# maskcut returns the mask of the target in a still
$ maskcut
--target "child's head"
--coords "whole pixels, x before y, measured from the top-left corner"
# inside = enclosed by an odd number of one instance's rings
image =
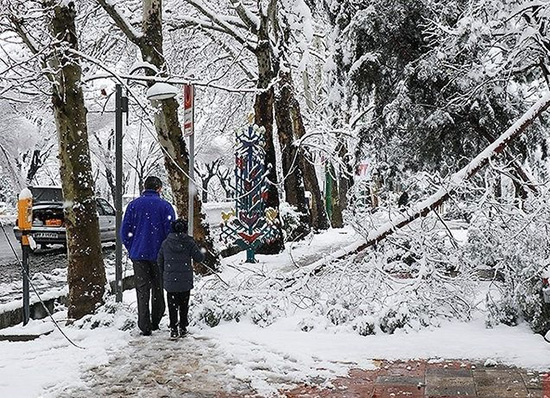
[[[187,220],[182,218],[178,218],[178,219],[172,222],[171,225],[172,231],[176,233],[186,233],[188,229],[188,224]]]

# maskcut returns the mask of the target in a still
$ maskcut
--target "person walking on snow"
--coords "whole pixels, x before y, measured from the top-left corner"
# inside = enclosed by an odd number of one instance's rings
[[[197,262],[204,261],[204,249],[199,249],[194,239],[187,234],[188,227],[186,219],[179,219],[172,223],[172,231],[161,245],[158,256],[158,263],[159,269],[163,277],[164,288],[167,292],[168,308],[171,333],[170,337],[174,338],[178,337],[178,325],[179,327],[179,336],[182,337],[187,333],[190,292],[193,287],[193,269],[191,259]]]
[[[153,330],[158,330],[160,322],[165,312],[165,305],[162,284],[162,279],[156,261],[161,244],[171,231],[171,222],[176,219],[175,213],[171,204],[159,196],[162,189],[162,182],[158,177],[150,176],[145,179],[143,194],[129,203],[126,209],[120,232],[122,241],[127,250],[133,265],[138,307],[138,326],[143,336],[150,336]],[[151,311],[148,305],[151,298]]]

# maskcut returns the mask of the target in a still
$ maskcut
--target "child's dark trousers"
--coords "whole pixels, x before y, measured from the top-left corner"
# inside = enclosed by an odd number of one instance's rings
[[[183,292],[167,292],[168,309],[169,313],[170,325],[169,325],[171,329],[175,329],[179,326],[180,329],[188,327],[188,311],[190,295],[190,291],[185,291]],[[179,324],[178,321],[178,314],[179,316]]]

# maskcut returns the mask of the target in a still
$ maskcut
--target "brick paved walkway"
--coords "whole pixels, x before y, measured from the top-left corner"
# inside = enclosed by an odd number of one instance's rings
[[[379,361],[377,370],[352,370],[347,378],[340,378],[333,381],[331,388],[322,388],[315,386],[304,386],[285,392],[287,398],[402,398],[458,398],[467,397],[490,398],[550,398],[550,374],[532,372],[521,369],[501,366],[486,367],[482,364],[460,361],[446,361],[433,363],[424,361],[397,362]]]

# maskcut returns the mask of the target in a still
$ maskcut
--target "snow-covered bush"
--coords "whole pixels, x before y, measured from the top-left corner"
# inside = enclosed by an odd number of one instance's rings
[[[115,327],[116,328],[123,331],[131,330],[137,327],[136,322],[137,317],[136,310],[127,305],[127,304],[115,302],[114,296],[108,296],[104,305],[100,307],[95,314],[87,315],[80,319],[74,322],[75,326],[82,329],[89,329]]]
[[[465,201],[461,209],[466,209],[472,222],[466,243],[457,242],[444,216],[432,212],[422,219],[416,220],[360,254],[327,263],[313,272],[301,272],[295,269],[267,270],[258,265],[238,269],[238,277],[228,286],[218,281],[196,292],[193,323],[213,326],[224,320],[240,320],[244,317],[265,328],[281,317],[305,310],[303,319],[296,326],[305,333],[317,328],[352,330],[361,335],[412,330],[438,325],[445,319],[469,320],[476,305],[476,294],[480,286],[478,275],[481,269],[495,271],[495,276],[486,299],[487,325],[492,326],[501,323],[512,325],[524,319],[538,332],[544,333],[550,329],[550,307],[542,299],[542,272],[550,263],[550,244],[547,231],[550,218],[549,195],[545,193],[524,203],[522,210],[514,206],[515,201],[509,199],[497,206],[489,191],[480,184],[459,194]],[[356,203],[346,217],[365,236],[382,224],[402,215],[403,209],[380,208],[375,212]]]
[[[376,318],[373,316],[362,315],[364,316],[359,316],[355,318],[352,324],[353,329],[359,334],[363,336],[371,335],[375,334],[376,330]]]
[[[479,268],[490,268],[495,274],[492,288],[487,295],[488,327],[500,323],[515,325],[522,319],[527,321],[535,332],[545,334],[550,328],[550,305],[543,302],[542,277],[544,271],[550,262],[550,245],[548,231],[550,220],[549,192],[545,191],[539,196],[530,198],[519,208],[509,204],[495,201],[483,207],[470,228],[468,241],[464,248],[464,260]]]
[[[284,313],[284,294],[275,289],[261,289],[262,285],[274,283],[269,276],[254,275],[248,282],[234,286],[228,286],[218,281],[214,282],[204,289],[195,289],[190,312],[190,324],[205,325],[213,328],[223,321],[233,321],[238,322],[245,317],[261,327],[265,327],[271,324]]]
[[[415,221],[388,237],[375,248],[370,249],[368,257],[347,267],[346,281],[354,288],[349,288],[348,295],[355,294],[359,300],[341,307],[330,305],[325,313],[334,325],[347,322],[360,323],[363,316],[375,316],[368,323],[375,326],[354,327],[360,334],[377,332],[392,333],[399,329],[416,329],[430,325],[438,325],[443,318],[469,319],[473,307],[475,280],[472,267],[462,263],[460,246],[441,217],[432,211],[428,216]],[[356,187],[352,194],[351,205],[346,215],[347,220],[355,230],[366,238],[381,225],[402,216],[406,206],[378,207],[375,211],[367,204],[365,187]],[[430,184],[427,178],[423,178],[409,179],[408,187],[418,189],[424,194],[428,195]],[[339,287],[331,286],[328,291],[338,291]],[[412,202],[417,200],[416,195],[410,194]]]
[[[296,208],[285,202],[281,202],[279,207],[280,215],[282,222],[283,233],[285,241],[295,241],[301,239],[303,239],[305,234],[307,234],[310,229],[309,225],[304,225],[304,218],[303,214],[297,211]]]
[[[237,321],[246,318],[262,327],[267,327],[281,317],[296,313],[298,309],[305,310],[304,318],[298,322],[297,328],[306,332],[319,328],[353,330],[364,336],[377,333],[393,333],[398,330],[415,330],[425,327],[439,325],[442,319],[468,319],[473,305],[473,286],[471,273],[466,269],[457,272],[458,262],[454,246],[450,245],[445,234],[425,221],[422,226],[424,233],[398,235],[391,243],[383,244],[364,253],[365,257],[361,259],[354,257],[326,264],[322,270],[314,274],[283,274],[275,270],[268,271],[248,265],[239,270],[241,275],[229,286],[212,278],[207,287],[196,289],[194,293],[191,322],[198,325],[216,326],[221,321]]]

